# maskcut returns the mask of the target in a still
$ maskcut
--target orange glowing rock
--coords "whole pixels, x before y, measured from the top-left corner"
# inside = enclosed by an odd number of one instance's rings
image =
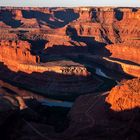
[[[127,82],[124,82],[120,85],[115,86],[111,91],[106,99],[107,100],[105,101],[111,105],[111,109],[114,111],[120,112],[118,111],[124,111],[131,110],[136,108],[140,108],[140,81],[139,77],[138,80],[136,77],[136,79],[125,81]]]

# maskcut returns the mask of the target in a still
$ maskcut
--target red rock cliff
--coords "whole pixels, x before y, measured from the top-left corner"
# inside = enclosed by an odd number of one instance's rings
[[[110,52],[111,53],[111,57],[120,59],[125,60],[127,60],[131,62],[136,62],[134,63],[140,64],[140,50],[139,45],[140,47],[140,41],[131,41],[129,42],[116,44],[108,45],[106,47]]]
[[[8,41],[2,40],[0,43],[0,61],[4,62],[7,61],[13,63],[11,62],[27,63],[31,63],[36,64],[38,60],[37,57],[32,55],[30,51],[31,47],[31,45],[26,41]]]
[[[106,99],[106,101],[110,106],[111,112],[112,110],[115,114],[113,114],[115,118],[115,115],[118,112],[124,112],[118,116],[116,116],[116,117],[120,118],[124,120],[132,119],[132,117],[137,116],[138,111],[134,112],[133,111],[133,110],[138,109],[140,108],[140,101],[139,103],[140,95],[140,79],[132,79],[134,80],[129,80],[121,83],[120,85],[116,86],[112,89],[110,93]]]

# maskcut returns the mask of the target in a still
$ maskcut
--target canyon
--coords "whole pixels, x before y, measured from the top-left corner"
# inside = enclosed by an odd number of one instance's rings
[[[81,53],[83,54],[90,53],[93,55],[102,56],[110,58],[116,58],[116,61],[122,62],[122,60],[126,60],[122,67],[120,64],[115,64],[122,69],[117,71],[124,71],[129,74],[129,71],[131,71],[130,75],[134,76],[138,76],[139,68],[133,69],[129,68],[125,71],[125,62],[128,66],[132,61],[135,65],[139,64],[139,40],[140,32],[139,28],[140,12],[139,8],[104,8],[100,7],[90,8],[53,8],[55,9],[47,8],[9,8],[1,7],[1,20],[0,18],[1,34],[0,38],[1,40],[1,48],[8,52],[13,50],[17,58],[13,58],[17,60],[20,54],[20,63],[38,63],[47,61],[47,55],[52,54],[56,54],[60,56],[71,53]],[[5,57],[3,51],[1,56],[1,61],[5,63]],[[10,62],[16,68],[15,62]],[[11,61],[12,60],[7,58],[6,62]],[[111,63],[111,67],[116,68]],[[18,66],[17,70],[21,68]],[[126,51],[129,49],[131,51]]]
[[[96,139],[103,140],[107,139],[116,140],[121,140],[129,139],[138,140],[140,131],[139,127],[140,87],[140,14],[140,8],[128,7],[95,7],[55,8],[21,7],[0,7],[0,138],[8,140],[22,140],[26,139],[43,140],[60,140],[64,139],[69,140],[91,140]]]

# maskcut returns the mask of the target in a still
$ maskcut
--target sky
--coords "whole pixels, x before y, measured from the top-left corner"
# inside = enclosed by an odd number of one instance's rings
[[[67,7],[84,6],[112,6],[129,7],[140,7],[140,0],[0,0],[0,6],[21,6],[25,7],[23,6],[34,7],[32,6],[39,7]]]

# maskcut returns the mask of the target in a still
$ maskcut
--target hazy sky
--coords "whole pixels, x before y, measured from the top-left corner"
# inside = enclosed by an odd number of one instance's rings
[[[36,6],[47,7],[51,7],[64,6],[62,7],[69,6],[127,6],[136,7],[140,7],[140,0],[0,0],[0,6]]]

